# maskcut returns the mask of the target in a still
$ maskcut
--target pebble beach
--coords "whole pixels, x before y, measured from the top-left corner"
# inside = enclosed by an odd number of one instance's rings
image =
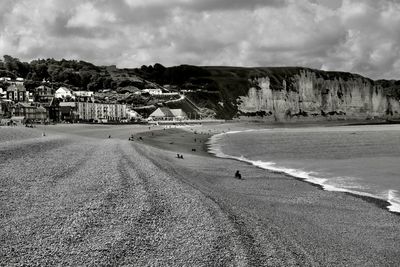
[[[264,170],[239,161],[217,158],[208,153],[207,141],[211,135],[224,131],[246,129],[246,124],[191,125],[184,128],[169,128],[158,126],[59,125],[33,128],[17,127],[0,127],[0,266],[44,266],[63,265],[96,266],[100,265],[163,266],[398,266],[400,262],[400,216],[389,212],[375,203],[347,194],[327,191],[285,175]],[[240,170],[244,180],[234,179],[235,170]],[[182,154],[184,159],[177,158],[177,154]]]

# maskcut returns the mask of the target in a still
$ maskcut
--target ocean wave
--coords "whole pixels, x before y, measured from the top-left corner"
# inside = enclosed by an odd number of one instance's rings
[[[274,162],[267,162],[259,160],[251,160],[243,156],[234,156],[226,154],[223,151],[222,146],[220,141],[225,135],[246,132],[255,130],[248,130],[244,131],[234,131],[213,135],[207,143],[208,147],[208,152],[216,156],[217,157],[241,161],[266,170],[284,174],[321,187],[324,191],[342,192],[385,201],[389,204],[386,208],[391,212],[400,213],[400,196],[397,190],[388,189],[387,194],[387,198],[383,196],[386,194],[377,195],[366,192],[353,190],[344,187],[340,185],[334,185],[326,183],[331,179],[316,176],[318,175],[318,173],[280,166]],[[362,189],[362,185],[357,188]]]
[[[388,202],[390,203],[390,207],[389,205],[388,208],[390,211],[400,213],[400,195],[399,195],[397,190],[389,190],[388,193]]]

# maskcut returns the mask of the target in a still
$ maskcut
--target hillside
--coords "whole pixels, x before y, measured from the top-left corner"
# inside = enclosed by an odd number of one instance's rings
[[[204,67],[185,65],[166,67],[158,64],[132,69],[120,69],[113,66],[96,66],[88,62],[72,60],[39,59],[26,63],[10,56],[4,56],[4,60],[0,62],[0,76],[26,78],[25,86],[29,90],[35,88],[44,80],[50,81],[56,86],[65,86],[75,89],[96,91],[101,98],[140,107],[145,106],[145,114],[163,104],[175,108],[180,107],[195,117],[213,117],[226,119],[239,118],[254,118],[268,120],[285,120],[334,119],[354,118],[365,119],[379,117],[398,117],[400,113],[399,101],[400,97],[400,81],[374,80],[353,73],[324,71],[300,67],[259,67],[251,68],[218,66]],[[180,102],[169,98],[157,98],[147,95],[138,95],[134,93],[146,88],[161,88],[165,91],[185,93],[186,98]],[[4,89],[7,84],[0,84]]]
[[[219,118],[252,118],[256,117],[267,120],[277,120],[284,121],[291,120],[328,119],[338,119],[351,118],[362,119],[392,117],[398,117],[400,113],[399,101],[400,97],[400,81],[388,81],[384,80],[374,81],[357,74],[341,72],[324,71],[300,67],[274,67],[252,68],[230,67],[199,67],[183,65],[178,67],[164,68],[159,67],[135,69],[137,74],[162,84],[172,84],[184,90],[195,90],[189,97],[202,106],[213,109]]]

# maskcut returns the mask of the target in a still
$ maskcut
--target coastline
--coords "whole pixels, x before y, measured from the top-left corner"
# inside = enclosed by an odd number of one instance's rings
[[[13,181],[25,186],[17,187],[12,183],[5,183],[9,188],[7,196],[8,204],[4,206],[6,217],[2,222],[10,232],[0,231],[0,236],[8,241],[0,246],[0,255],[4,255],[3,262],[11,263],[10,255],[28,264],[39,256],[43,264],[50,259],[57,263],[98,263],[99,255],[102,262],[110,262],[114,254],[120,256],[119,263],[155,264],[154,259],[172,265],[186,264],[207,266],[218,264],[223,266],[236,265],[305,266],[356,265],[395,266],[400,263],[400,249],[398,245],[400,233],[400,217],[354,196],[321,190],[310,184],[279,173],[270,172],[241,161],[215,157],[208,152],[206,142],[212,135],[225,131],[246,129],[249,124],[224,124],[174,129],[159,127],[71,126],[47,127],[48,135],[26,155],[19,157],[21,152],[18,146],[13,150],[9,160],[1,170]],[[50,138],[61,133],[64,139],[59,141],[59,146],[53,146]],[[240,170],[244,180],[234,179],[235,170]],[[177,159],[176,153],[184,154],[184,159]],[[31,252],[30,244],[37,246],[37,250]],[[32,221],[41,229],[31,228]],[[132,133],[135,137],[133,142],[128,140]],[[24,221],[15,218],[24,214]],[[10,233],[17,238],[6,239]],[[28,129],[34,135],[41,132]],[[13,172],[8,166],[17,166]],[[26,200],[19,195],[29,196]],[[29,142],[36,144],[35,138]]]
[[[390,210],[390,208],[393,204],[387,200],[374,196],[367,195],[360,192],[355,192],[340,188],[329,189],[316,182],[310,181],[306,178],[298,177],[282,171],[265,168],[257,165],[246,159],[241,159],[227,155],[219,155],[215,150],[215,138],[220,135],[237,132],[252,131],[258,130],[257,127],[250,128],[242,123],[236,125],[232,124],[229,124],[229,132],[222,130],[224,127],[213,125],[207,125],[202,129],[184,128],[157,130],[158,134],[150,137],[157,139],[164,135],[163,141],[153,143],[148,140],[145,141],[146,144],[171,151],[182,152],[189,154],[194,154],[206,156],[210,156],[216,158],[221,158],[241,162],[268,172],[282,175],[310,185],[320,190],[328,192],[332,192],[340,194],[346,194],[353,197],[361,199],[378,207],[390,213],[400,216],[400,212],[395,210]],[[188,135],[184,136],[187,138],[182,142],[174,142],[180,138],[176,137],[184,138],[182,132],[191,133],[193,139],[197,137],[198,141],[203,143],[201,151],[196,144],[190,144]],[[337,126],[336,122],[332,124],[317,125],[319,126],[324,127]],[[341,126],[354,126],[355,124],[342,124],[340,123]],[[195,147],[197,152],[190,151],[190,147]],[[148,139],[150,136],[150,132],[145,134]],[[281,126],[279,124],[277,125],[272,125],[273,128]],[[208,133],[211,128],[212,130],[212,134]],[[367,124],[357,124],[355,125],[369,125]],[[310,123],[310,126],[317,126],[315,125]],[[292,127],[297,128],[293,124]],[[168,136],[170,138],[164,138]]]
[[[314,187],[324,191],[347,194],[373,204],[382,209],[393,214],[400,216],[400,212],[396,211],[392,211],[388,208],[392,205],[389,201],[377,197],[365,195],[360,193],[343,190],[332,190],[326,189],[323,185],[280,171],[268,169],[255,165],[250,160],[242,160],[235,157],[218,156],[215,151],[212,151],[212,144],[210,143],[216,136],[232,132],[255,131],[255,130],[285,127],[292,128],[297,128],[304,124],[290,123],[279,123],[266,125],[258,122],[228,122],[219,124],[212,123],[200,125],[192,125],[181,127],[177,127],[172,125],[168,126],[163,125],[159,126],[152,125],[151,127],[145,126],[135,126],[133,132],[137,141],[162,149],[181,153],[227,159],[245,163],[268,172],[275,173],[309,184]],[[17,127],[12,130],[18,132],[17,138],[22,140],[32,138],[39,138],[47,129],[51,131],[51,127],[40,127],[31,129],[27,135],[25,127]],[[320,127],[343,126],[370,125],[368,120],[363,123],[341,122],[331,122],[323,123],[307,123],[306,127],[320,126]],[[88,129],[100,127],[113,129],[116,128],[118,132],[122,129],[124,129],[120,135],[111,132],[113,137],[124,139],[123,138],[130,135],[125,131],[131,126],[121,125],[117,126],[113,125],[90,125],[86,125]],[[91,130],[71,130],[73,134],[92,136]],[[56,131],[57,135],[62,134],[58,131],[66,127],[71,129],[71,125],[59,125],[60,128]],[[79,129],[81,125],[72,125]],[[6,139],[13,137],[5,135]],[[11,128],[9,127],[3,127],[3,129]],[[381,125],[386,125],[389,123],[384,123]],[[144,140],[139,140],[140,136]],[[195,138],[198,142],[193,142]],[[191,151],[194,147],[195,151]],[[376,123],[371,124],[376,126]]]
[[[370,244],[377,247],[383,246],[387,248],[391,246],[385,236],[394,236],[394,232],[400,231],[398,213],[390,212],[386,209],[388,202],[379,199],[343,192],[326,191],[320,186],[286,174],[266,170],[242,161],[216,157],[213,153],[200,154],[186,150],[185,160],[169,159],[164,163],[173,166],[166,169],[180,180],[199,190],[205,195],[217,203],[226,203],[222,205],[234,205],[236,219],[246,224],[253,225],[252,219],[272,223],[278,232],[291,235],[283,239],[292,238],[312,251],[311,247],[324,247],[325,255],[335,258],[334,264],[342,262],[339,257],[352,258],[345,250],[351,251],[355,248],[364,249],[372,254],[376,254]],[[155,147],[156,151],[165,151],[170,157],[174,157],[175,153],[180,146],[179,141],[170,146],[165,150],[166,146],[161,147],[149,141],[145,143]],[[233,174],[236,169],[240,170],[245,180],[236,180]],[[184,130],[190,139],[194,136],[192,130]],[[236,128],[230,124],[231,130],[243,129],[243,124]],[[352,245],[341,243],[345,240],[352,240]],[[344,249],[337,249],[337,243],[342,245]],[[215,134],[223,132],[213,128]],[[208,128],[204,127],[202,132],[208,132]],[[351,232],[358,233],[354,236]],[[169,134],[167,129],[164,133]],[[397,261],[392,257],[393,262]],[[325,242],[336,244],[332,245]]]
[[[327,186],[311,179],[307,177],[300,177],[290,173],[288,173],[283,170],[278,170],[275,168],[270,168],[262,166],[248,159],[244,158],[240,158],[233,156],[227,155],[222,152],[218,146],[218,137],[227,134],[233,134],[239,132],[257,131],[259,129],[246,129],[248,130],[234,131],[223,133],[219,133],[211,136],[207,142],[209,146],[208,152],[215,157],[228,159],[235,160],[240,162],[244,162],[252,166],[274,173],[278,173],[296,180],[307,183],[321,190],[331,192],[348,194],[348,195],[359,198],[375,205],[387,211],[396,215],[400,216],[400,210],[397,210],[399,204],[392,203],[388,200],[383,199],[363,192],[358,192],[335,186]],[[371,124],[345,124],[339,126],[344,126],[369,125]],[[380,125],[386,125],[389,123],[379,124]],[[376,123],[371,125],[377,125]],[[326,126],[325,124],[320,126]],[[393,206],[393,209],[389,208]]]

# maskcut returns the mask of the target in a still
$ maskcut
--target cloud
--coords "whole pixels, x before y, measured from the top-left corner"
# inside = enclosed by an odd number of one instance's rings
[[[382,78],[400,78],[400,19],[400,3],[393,0],[309,0],[302,1],[290,0],[173,0],[169,1],[153,0],[144,1],[134,0],[44,0],[40,1],[26,0],[5,0],[0,3],[0,54],[9,54],[24,60],[49,57],[82,59],[98,64],[116,64],[121,67],[132,67],[159,62],[167,66],[182,64],[212,65],[263,66],[301,66],[355,72],[375,79]]]
[[[66,25],[68,27],[78,27],[91,28],[99,26],[100,24],[114,22],[116,21],[115,14],[105,11],[101,11],[97,9],[92,3],[88,2],[82,4],[77,7],[75,13],[68,21]]]

